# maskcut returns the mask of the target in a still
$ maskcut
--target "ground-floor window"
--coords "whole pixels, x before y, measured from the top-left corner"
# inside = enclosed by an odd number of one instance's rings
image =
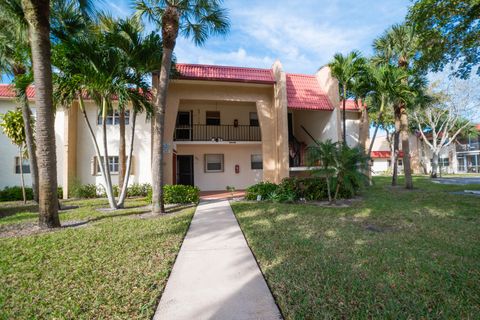
[[[22,159],[22,169],[23,173],[30,173],[30,164],[28,159]],[[16,174],[20,174],[21,173],[20,166],[20,157],[15,157],[15,172]]]
[[[251,157],[251,168],[252,170],[259,169],[263,169],[263,161],[262,154],[252,154]]]
[[[118,110],[112,111],[114,110],[110,110],[107,114],[106,120],[106,124],[109,125],[119,125],[120,121],[120,115]],[[125,110],[125,125],[129,125],[130,116],[130,112],[129,110]],[[98,125],[102,125],[103,121],[101,111],[98,116],[98,120],[97,123]]]
[[[224,155],[222,154],[205,154],[205,172],[209,173],[214,172],[223,172],[224,170]]]
[[[119,170],[119,157],[117,156],[109,156],[108,158],[108,162],[110,173],[117,174],[118,174]],[[96,173],[100,173],[101,172],[100,165],[98,161],[96,161],[96,165],[97,165],[96,169]],[[103,164],[104,158],[105,157],[101,157],[101,160]]]
[[[458,166],[458,171],[462,172],[475,173],[479,173],[480,171],[480,154],[462,154],[457,156]]]
[[[397,161],[397,165],[399,166],[403,166],[403,159],[398,159]],[[392,160],[387,160],[388,166],[389,167],[391,167],[392,162],[390,161]]]

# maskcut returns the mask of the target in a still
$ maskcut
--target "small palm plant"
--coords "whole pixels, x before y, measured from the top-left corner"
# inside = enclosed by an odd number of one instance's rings
[[[21,109],[13,110],[9,111],[2,116],[1,119],[0,125],[3,129],[4,134],[10,139],[12,143],[18,147],[19,155],[19,165],[20,169],[21,185],[23,198],[23,202],[26,203],[26,197],[24,177],[23,170],[23,162],[25,150],[26,137],[26,133]],[[34,124],[32,120],[30,122],[30,127],[33,129]]]
[[[336,189],[333,202],[335,202],[338,197],[341,186],[348,194],[348,196],[353,196],[360,187],[365,184],[368,179],[364,173],[367,165],[367,158],[361,148],[357,147],[352,148],[344,144],[342,144],[337,146],[335,157],[335,166],[337,174],[336,179]]]
[[[320,167],[313,170],[313,173],[318,176],[324,177],[326,179],[328,199],[330,203],[332,203],[331,184],[331,179],[335,176],[337,172],[336,163],[336,155],[337,147],[338,143],[334,143],[330,139],[324,142],[316,142],[316,144],[309,147],[307,155],[307,160],[310,166],[316,166],[320,165]]]

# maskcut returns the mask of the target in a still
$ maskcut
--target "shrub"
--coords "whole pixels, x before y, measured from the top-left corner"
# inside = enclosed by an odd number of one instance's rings
[[[127,187],[127,196],[132,197],[146,197],[151,189],[151,185],[147,183],[142,184],[136,183],[134,183]]]
[[[13,187],[6,187],[2,190],[0,192],[0,201],[19,201],[23,200],[22,188],[19,186],[15,186]],[[33,200],[33,192],[32,188],[27,187],[26,189],[25,187],[26,196],[27,200]]]
[[[69,196],[75,198],[94,198],[98,197],[97,192],[97,186],[94,184],[86,184],[82,185],[77,181],[73,181]]]
[[[279,187],[275,184],[270,182],[261,182],[247,188],[245,198],[248,200],[257,200],[258,195],[260,195],[262,200],[270,200],[272,196],[277,189]]]
[[[282,182],[278,185],[267,182],[262,182],[251,186],[247,188],[245,198],[248,200],[256,200],[258,195],[262,195],[262,200],[270,200],[276,202],[287,202],[289,203],[297,201],[303,198],[309,201],[327,200],[328,198],[326,181],[324,178],[316,177],[306,177],[302,178],[292,177],[282,179]],[[355,195],[361,186],[356,184],[350,184],[348,189],[345,184],[340,184],[339,194],[338,198],[349,198]],[[333,179],[333,187],[336,187],[335,179]]]
[[[164,204],[178,204],[197,203],[200,198],[200,190],[197,186],[181,185],[164,185],[163,189],[164,195]],[[152,198],[152,191],[150,187],[147,197],[150,202]]]

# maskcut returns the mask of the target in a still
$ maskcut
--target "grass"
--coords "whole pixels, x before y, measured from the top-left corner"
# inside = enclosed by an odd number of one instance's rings
[[[373,187],[363,193],[364,200],[349,208],[328,208],[311,205],[235,202],[232,206],[243,230],[273,293],[286,319],[363,319],[367,318],[394,319],[436,319],[440,318],[457,319],[476,319],[480,313],[480,197],[464,195],[456,195],[449,192],[465,190],[465,186],[440,185],[431,183],[428,178],[418,176],[415,180],[416,191],[388,187],[389,178],[377,177]],[[468,189],[480,189],[480,185],[469,185]]]
[[[61,213],[61,221],[93,219],[89,224],[78,228],[66,228],[53,232],[30,236],[0,239],[0,319],[144,319],[151,318],[195,209],[189,208],[170,215],[155,218],[141,219],[137,216],[142,211],[138,208],[146,204],[145,199],[136,199],[127,202],[128,209],[117,212],[101,212],[94,209],[107,206],[105,200],[90,200],[69,202],[68,205],[79,205],[80,208]],[[23,212],[0,219],[0,223],[9,224],[30,222],[36,220],[36,214],[27,210]]]

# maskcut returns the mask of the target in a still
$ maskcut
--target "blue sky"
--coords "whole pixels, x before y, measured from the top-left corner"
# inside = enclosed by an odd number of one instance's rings
[[[175,51],[178,62],[230,65],[269,68],[276,59],[280,60],[287,72],[312,74],[321,66],[327,63],[336,52],[346,53],[356,49],[367,55],[371,54],[371,45],[373,40],[392,24],[403,22],[410,0],[305,0],[301,1],[271,0],[258,1],[248,0],[227,1],[223,4],[228,8],[231,21],[231,31],[227,36],[210,38],[203,47],[197,47],[187,39],[179,39]],[[122,0],[105,0],[103,7],[115,16],[129,16],[133,11],[131,5],[132,1]]]

